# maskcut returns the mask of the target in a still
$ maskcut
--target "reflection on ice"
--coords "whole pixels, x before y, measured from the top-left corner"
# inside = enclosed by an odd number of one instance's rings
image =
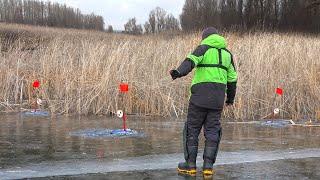
[[[263,126],[278,128],[288,127],[288,126],[292,125],[291,121],[289,120],[275,119],[277,120],[266,120],[261,122],[260,125]]]
[[[32,178],[37,177],[46,177],[59,176],[74,175],[98,173],[120,172],[152,170],[175,169],[179,161],[183,158],[183,154],[166,154],[164,155],[157,155],[119,159],[111,161],[105,160],[86,160],[81,161],[70,160],[52,163],[42,163],[35,165],[31,165],[20,168],[2,169],[0,171],[1,178],[6,179]],[[278,160],[297,159],[302,159],[314,157],[320,158],[320,149],[306,149],[302,150],[289,150],[267,151],[249,151],[227,152],[221,152],[219,153],[216,165],[224,165],[237,164],[261,162],[265,162]],[[198,164],[201,164],[201,152],[198,155]]]
[[[47,117],[51,114],[47,111],[39,110],[34,111],[36,110],[32,110],[28,111],[21,113],[25,116],[34,116],[43,117]]]
[[[143,137],[143,134],[138,132],[134,130],[128,129],[125,130],[121,129],[112,130],[108,129],[91,129],[87,130],[82,130],[70,133],[71,136],[77,136],[87,138],[99,138],[118,137],[122,137],[120,138],[129,137]]]

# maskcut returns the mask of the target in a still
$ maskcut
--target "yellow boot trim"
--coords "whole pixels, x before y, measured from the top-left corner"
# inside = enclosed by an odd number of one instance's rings
[[[185,174],[194,175],[198,172],[197,171],[196,169],[187,170],[184,170],[177,168],[178,172]]]
[[[210,170],[206,169],[207,170],[203,170],[203,175],[207,176],[211,176],[215,173],[214,170]]]

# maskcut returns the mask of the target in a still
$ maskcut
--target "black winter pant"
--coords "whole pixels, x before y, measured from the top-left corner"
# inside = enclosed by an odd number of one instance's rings
[[[201,131],[202,127],[204,127],[204,129],[205,143],[206,147],[214,147],[218,148],[220,142],[222,131],[220,120],[222,112],[222,108],[221,110],[214,110],[197,106],[190,102],[189,104],[187,120],[184,131],[184,134],[185,146],[198,146],[198,141],[199,141],[198,137]]]

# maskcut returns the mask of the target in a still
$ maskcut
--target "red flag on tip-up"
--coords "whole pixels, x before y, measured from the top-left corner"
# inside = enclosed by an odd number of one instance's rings
[[[119,87],[120,92],[125,93],[129,91],[129,85],[126,83],[121,83]]]
[[[277,88],[276,90],[276,94],[281,95],[279,96],[283,95],[283,89],[281,88]]]
[[[40,83],[39,80],[35,80],[32,85],[33,85],[34,88],[39,88],[40,87]]]

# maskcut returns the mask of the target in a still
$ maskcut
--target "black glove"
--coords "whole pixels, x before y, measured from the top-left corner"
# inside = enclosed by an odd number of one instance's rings
[[[226,106],[231,106],[235,103],[227,100],[226,102]]]
[[[232,82],[234,83],[228,83],[227,86],[227,98],[226,105],[229,106],[233,105],[234,103],[235,96],[236,94],[237,82]]]
[[[171,70],[170,73],[171,76],[173,80],[177,79],[177,78],[181,77],[181,75],[179,71],[175,70]]]

